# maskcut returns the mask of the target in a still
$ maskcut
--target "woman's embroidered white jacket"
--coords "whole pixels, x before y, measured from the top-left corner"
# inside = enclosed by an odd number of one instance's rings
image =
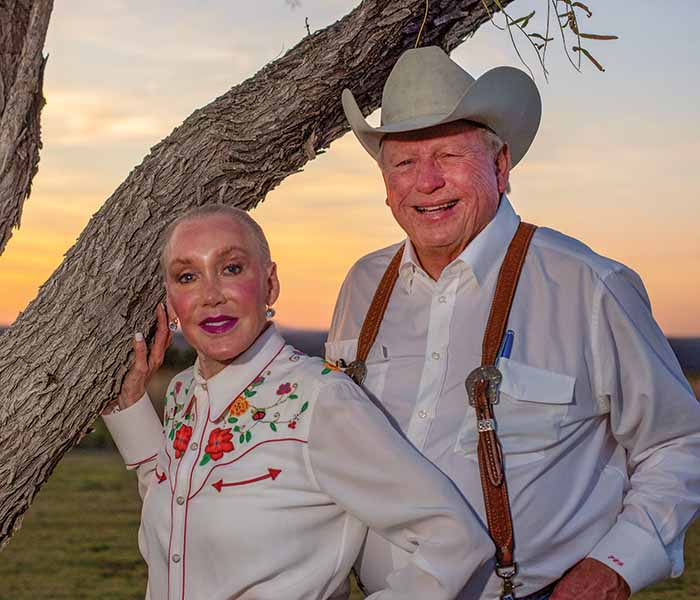
[[[370,526],[397,546],[393,572],[387,577],[386,588],[369,597],[375,600],[448,600],[455,597],[474,571],[493,555],[493,546],[484,529],[452,484],[395,431],[385,417],[350,379],[330,365],[296,351],[270,326],[246,352],[208,381],[199,376],[197,365],[175,376],[168,389],[162,426],[147,396],[129,408],[104,419],[128,467],[137,468],[143,503],[138,545],[150,569],[147,596],[151,600],[311,600],[344,597],[344,583]]]

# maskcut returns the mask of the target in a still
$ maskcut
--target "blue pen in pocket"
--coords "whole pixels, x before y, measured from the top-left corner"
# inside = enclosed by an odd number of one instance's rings
[[[501,343],[497,356],[497,360],[501,358],[505,358],[509,359],[511,355],[514,337],[514,332],[508,329]]]

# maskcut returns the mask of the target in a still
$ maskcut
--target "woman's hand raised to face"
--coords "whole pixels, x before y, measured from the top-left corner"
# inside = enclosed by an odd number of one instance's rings
[[[145,393],[147,384],[155,372],[159,369],[163,362],[166,350],[172,340],[172,333],[169,329],[165,310],[163,305],[159,304],[156,309],[157,327],[156,334],[149,350],[142,334],[138,331],[133,337],[134,356],[132,364],[123,381],[120,393],[116,402],[110,403],[102,414],[110,414],[117,406],[122,410],[136,403]]]

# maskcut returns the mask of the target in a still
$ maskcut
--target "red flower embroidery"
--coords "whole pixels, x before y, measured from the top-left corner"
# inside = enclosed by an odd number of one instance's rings
[[[182,425],[178,430],[174,441],[173,442],[173,447],[176,452],[175,454],[176,458],[180,458],[187,448],[190,439],[192,434],[192,428],[186,425]]]
[[[252,418],[255,422],[264,418],[266,414],[264,410],[258,410],[253,414]]]
[[[251,384],[251,386],[258,386],[264,383],[265,379],[265,377],[261,376],[259,376],[255,378]]]
[[[293,429],[295,429],[297,424],[297,422],[295,421],[290,421],[288,424],[288,428]]]
[[[281,395],[288,394],[291,392],[292,388],[291,384],[287,382],[288,383],[281,384],[278,388],[276,392],[277,395]]]
[[[205,451],[214,460],[218,460],[223,456],[225,452],[231,452],[234,448],[233,442],[231,442],[233,435],[230,429],[225,429],[215,428],[210,433],[209,439]]]
[[[175,384],[175,386],[174,390],[176,395],[179,394],[180,391],[182,387],[182,383],[181,381],[177,381]]]

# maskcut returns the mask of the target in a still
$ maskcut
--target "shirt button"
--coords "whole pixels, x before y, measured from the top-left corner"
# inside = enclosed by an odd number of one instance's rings
[[[447,301],[447,300],[446,296],[443,295],[438,298],[439,303],[446,303]]]
[[[207,391],[207,384],[208,383],[204,382],[200,384],[203,390],[206,391]]]
[[[196,442],[192,442],[192,445],[191,443],[190,448],[194,451],[196,451],[198,448],[198,443]]]
[[[428,414],[426,410],[421,409],[418,413],[418,415],[421,419],[425,419],[426,418]]]
[[[175,554],[172,556],[172,560],[175,564],[176,563],[180,562],[181,558],[179,554]]]
[[[185,498],[181,496],[178,496],[176,499],[177,504],[179,505],[183,505],[185,502]]]
[[[436,352],[433,352],[431,355],[434,360],[439,360],[440,358],[440,353]]]

